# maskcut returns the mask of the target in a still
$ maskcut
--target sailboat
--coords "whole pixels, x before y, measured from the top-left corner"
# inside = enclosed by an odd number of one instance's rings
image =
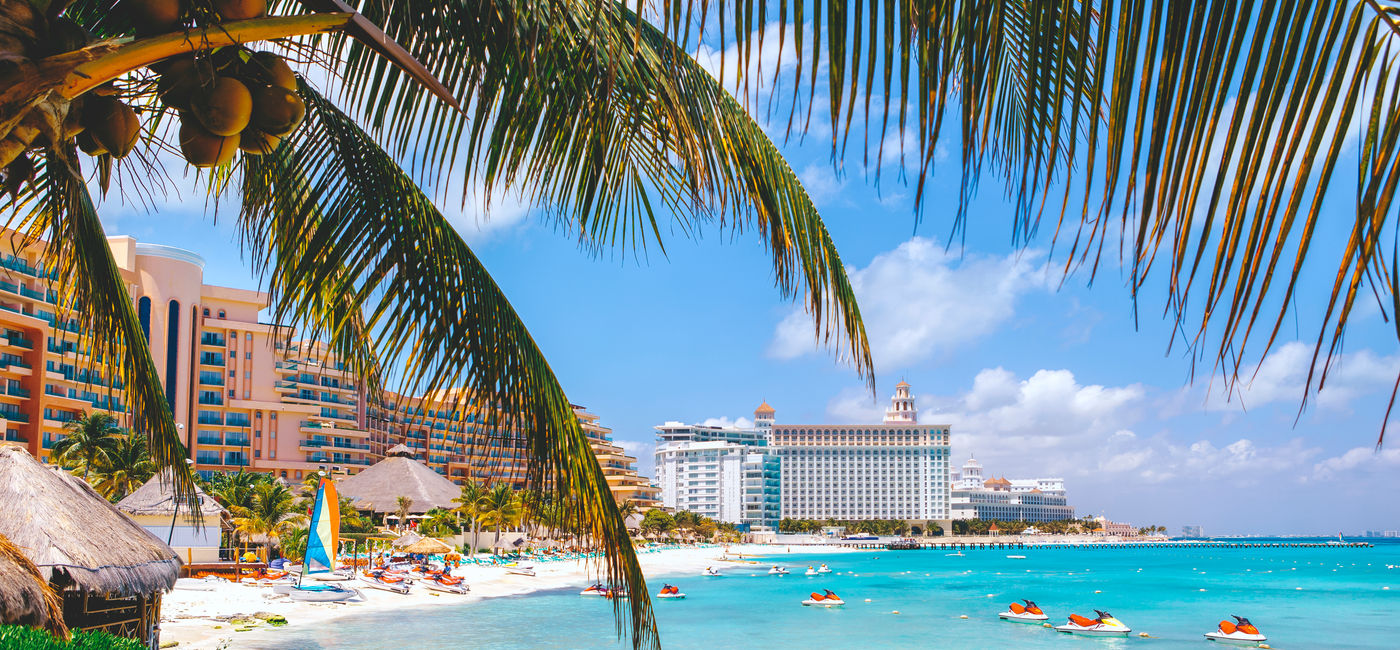
[[[329,583],[305,584],[307,574],[333,574],[336,566],[336,554],[339,547],[339,527],[338,498],[333,482],[323,477],[318,485],[312,517],[309,525],[307,545],[302,571],[296,584],[275,588],[276,593],[285,593],[294,600],[324,602],[342,601],[361,596],[357,590]]]

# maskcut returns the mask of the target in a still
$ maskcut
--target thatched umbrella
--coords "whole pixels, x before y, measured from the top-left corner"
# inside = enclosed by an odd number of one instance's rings
[[[425,537],[409,545],[402,548],[405,553],[429,555],[450,553],[454,550],[452,546],[435,538],[429,537]]]
[[[188,516],[192,511],[188,501],[177,502],[173,488],[173,481],[171,471],[167,470],[152,478],[121,500],[116,505],[119,510],[135,516],[146,515],[158,515],[172,517],[181,514]],[[195,492],[199,501],[201,514],[207,516],[214,514],[221,515],[225,513],[225,508],[196,485]]]
[[[67,637],[68,631],[63,621],[62,599],[47,583],[37,567],[6,536],[0,535],[0,624],[13,624],[45,628],[56,636]]]
[[[434,508],[453,508],[456,504],[452,501],[461,495],[461,488],[422,463],[410,457],[411,451],[403,445],[397,445],[388,451],[385,459],[351,477],[340,480],[336,485],[340,495],[351,498],[357,508],[380,513],[392,513],[398,510],[398,497],[403,496],[412,499],[409,514],[422,514]]]
[[[423,539],[421,535],[413,532],[409,532],[391,541],[391,546],[401,549],[405,548]]]
[[[0,445],[0,534],[9,538],[37,567],[41,575],[64,597],[66,621],[72,627],[105,629],[109,632],[151,643],[158,616],[160,594],[173,588],[182,563],[176,552],[117,509],[83,481],[63,471],[44,466],[20,446]]]

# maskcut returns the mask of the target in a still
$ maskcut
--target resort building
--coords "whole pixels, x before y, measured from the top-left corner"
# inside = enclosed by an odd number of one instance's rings
[[[599,462],[615,500],[620,504],[631,500],[642,512],[661,506],[660,489],[651,485],[649,481],[639,475],[636,466],[637,459],[627,454],[612,439],[612,430],[599,424],[600,416],[587,412],[583,406],[574,405],[573,409],[590,443],[591,448]]]
[[[655,463],[661,502],[667,509],[689,511],[720,521],[747,527],[774,528],[781,517],[781,461],[767,447],[767,434],[753,429],[688,425],[677,422],[669,422],[658,427]]]
[[[783,518],[855,520],[866,519],[900,519],[908,521],[949,521],[949,425],[919,424],[917,408],[908,383],[900,381],[882,424],[854,425],[828,425],[776,424],[771,407],[755,410],[755,418],[770,431],[770,451],[781,459],[781,512]]]
[[[527,454],[521,442],[506,443],[495,437],[462,388],[416,397],[385,393],[371,400],[355,373],[321,342],[297,340],[289,328],[260,322],[258,315],[270,306],[267,293],[204,284],[204,260],[194,252],[118,236],[108,238],[109,246],[135,307],[163,388],[197,472],[246,470],[272,473],[293,482],[315,473],[354,474],[384,457],[388,449],[402,443],[424,464],[454,481],[524,483]],[[103,363],[91,358],[92,343],[74,320],[60,320],[63,277],[41,263],[45,242],[27,242],[14,232],[0,239],[0,426],[5,440],[23,445],[36,458],[48,463],[49,451],[64,435],[64,425],[90,411],[106,411],[127,423],[124,387]],[[609,433],[590,415],[594,450],[609,469],[609,483],[617,494],[645,502],[655,491],[635,472],[635,461],[610,442]]]
[[[1063,478],[1012,479],[1000,478],[984,479],[982,465],[974,458],[970,458],[960,470],[954,469],[952,476],[951,506],[953,519],[987,519],[991,520],[1039,522],[1074,519],[1074,508],[1068,505]]]

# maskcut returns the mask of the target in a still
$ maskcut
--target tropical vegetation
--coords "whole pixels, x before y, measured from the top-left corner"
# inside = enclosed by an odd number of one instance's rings
[[[783,533],[818,533],[827,527],[841,527],[849,534],[904,535],[910,531],[910,524],[903,520],[838,520],[834,519],[822,520],[815,520],[784,518],[779,521],[778,530]]]
[[[519,524],[524,513],[523,503],[520,497],[510,485],[502,483],[490,488],[485,495],[477,518],[483,526],[494,527],[495,531],[492,543],[493,550],[498,546],[502,529]]]
[[[113,502],[119,501],[148,481],[155,475],[157,467],[150,457],[146,435],[133,431],[124,430],[114,435],[115,440],[104,456],[100,457],[92,467],[95,473],[87,478],[97,492]]]
[[[529,450],[531,487],[557,495],[564,526],[605,546],[611,576],[630,583],[630,631],[639,646],[657,643],[646,592],[621,519],[558,381],[494,281],[434,205],[472,187],[519,190],[545,217],[591,252],[662,246],[663,233],[697,236],[706,225],[758,236],[771,252],[778,288],[813,312],[814,329],[873,383],[868,345],[840,258],[799,180],[743,106],[723,89],[768,88],[788,114],[786,133],[806,131],[818,106],[825,114],[834,160],[842,165],[853,124],[877,183],[887,155],[908,166],[921,205],[947,130],[960,137],[957,161],[962,180],[953,227],[962,229],[984,173],[996,178],[1015,208],[1011,235],[1021,244],[1050,229],[1062,269],[1095,275],[1117,236],[1132,297],[1165,294],[1165,312],[1193,359],[1211,363],[1234,385],[1240,368],[1266,353],[1302,302],[1316,348],[1303,398],[1324,382],[1358,300],[1374,299],[1387,316],[1400,311],[1400,243],[1392,236],[1400,169],[1400,70],[1390,59],[1400,28],[1395,2],[1287,3],[1008,0],[898,5],[887,3],[701,3],[662,2],[643,21],[618,2],[362,0],[354,4],[268,2],[273,17],[222,15],[211,0],[189,0],[161,19],[114,10],[112,0],[4,0],[0,162],[16,228],[31,237],[48,236],[55,268],[73,283],[65,301],[95,342],[93,358],[116,360],[137,431],[147,432],[154,461],[175,471],[182,492],[193,484],[158,377],[85,181],[85,162],[102,191],[118,186],[144,200],[163,190],[161,149],[178,145],[186,161],[214,167],[204,176],[210,196],[239,202],[237,225],[256,270],[268,283],[278,321],[322,336],[373,387],[388,373],[421,393],[464,377],[469,390],[500,413],[495,433]],[[254,124],[215,124],[206,105],[248,81],[279,114]],[[1322,241],[1321,207],[1339,181],[1353,193],[1341,243]],[[1306,262],[1320,255],[1337,264],[1320,296],[1303,296]],[[716,81],[686,53],[703,40],[706,26],[707,44],[726,58]],[[278,53],[296,53],[304,78],[282,74]],[[1355,163],[1355,181],[1337,171]]]
[[[46,630],[19,625],[0,625],[0,647],[9,648],[22,648],[26,650],[144,650],[148,647],[136,640],[116,636],[102,630],[82,631],[74,631],[68,639],[61,639],[52,635]]]
[[[51,452],[52,456],[64,466],[81,472],[84,479],[89,479],[91,470],[100,463],[106,460],[115,448],[123,431],[116,417],[106,412],[89,412],[64,424],[64,436],[54,443]]]
[[[471,536],[467,547],[473,552],[479,548],[478,533],[480,529],[479,517],[484,512],[485,498],[487,491],[482,484],[474,480],[469,480],[461,486],[461,494],[452,500],[459,505],[454,510],[458,515],[467,519]]]
[[[247,505],[226,505],[232,515],[231,523],[235,533],[243,538],[263,545],[270,554],[277,546],[281,538],[295,531],[307,518],[305,511],[298,507],[296,496],[289,487],[275,481],[262,481],[252,487]]]

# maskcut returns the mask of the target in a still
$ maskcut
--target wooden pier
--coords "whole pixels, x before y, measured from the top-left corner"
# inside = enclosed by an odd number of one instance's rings
[[[1215,541],[1191,542],[1089,542],[1079,543],[1057,542],[925,542],[916,540],[912,545],[909,541],[895,542],[861,541],[840,542],[833,545],[849,548],[881,550],[1011,550],[1039,549],[1094,550],[1149,549],[1240,549],[1293,548],[1324,548],[1337,549],[1374,547],[1372,543],[1362,542],[1328,543],[1310,542],[1237,542]]]

